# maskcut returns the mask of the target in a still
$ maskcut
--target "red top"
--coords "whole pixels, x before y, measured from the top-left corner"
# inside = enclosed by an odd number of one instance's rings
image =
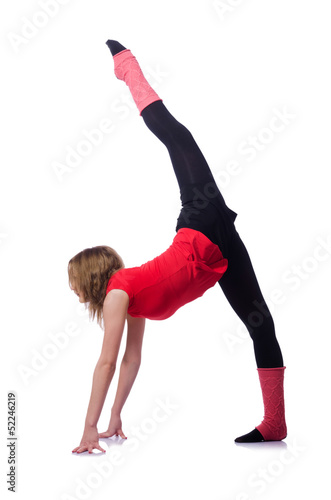
[[[163,320],[174,314],[181,306],[202,296],[206,290],[215,285],[225,272],[228,266],[228,260],[224,258],[218,246],[213,243],[201,232],[187,228],[181,228],[177,233],[170,247],[159,256],[138,267],[120,269],[109,279],[106,294],[113,289],[120,289],[125,291],[129,296],[128,312],[131,316],[140,317],[156,320]]]

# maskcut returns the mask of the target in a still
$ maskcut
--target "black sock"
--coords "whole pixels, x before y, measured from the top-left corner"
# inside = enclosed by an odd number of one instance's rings
[[[125,47],[118,42],[113,40],[108,40],[106,43],[110,50],[113,56],[118,53],[124,50],[126,50],[126,47]]]
[[[236,442],[241,443],[260,442],[264,441],[264,439],[261,433],[255,428],[254,430],[249,433],[242,436],[236,438],[235,441]]]

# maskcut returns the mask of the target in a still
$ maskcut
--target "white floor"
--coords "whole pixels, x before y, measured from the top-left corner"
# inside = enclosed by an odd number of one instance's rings
[[[55,2],[28,2],[21,0],[1,7],[2,60],[1,123],[2,153],[0,215],[1,381],[1,497],[12,498],[6,482],[9,470],[7,440],[7,392],[16,393],[16,499],[61,500],[111,498],[243,500],[309,498],[327,498],[330,488],[328,450],[330,358],[330,274],[331,250],[329,162],[330,140],[329,4],[325,2],[212,1],[169,0],[163,5],[150,0]],[[130,46],[170,111],[191,130],[206,157],[230,207],[238,213],[236,226],[248,249],[263,292],[272,312],[286,367],[285,386],[288,435],[284,442],[238,445],[233,440],[259,424],[264,414],[251,340],[217,286],[164,322],[148,322],[144,342],[142,366],[121,417],[128,440],[100,440],[107,453],[76,456],[70,451],[80,443],[90,393],[93,370],[102,346],[102,330],[90,322],[67,285],[67,263],[71,257],[86,247],[105,244],[116,248],[129,268],[157,256],[171,244],[180,207],[177,185],[166,150],[143,125],[124,84],[114,77],[111,57],[104,42],[111,37]],[[105,431],[116,388],[116,373],[99,422],[98,431]]]
[[[45,411],[40,419],[44,422],[21,433],[18,445],[18,498],[43,497],[65,500],[76,498],[103,498],[107,495],[120,499],[136,497],[167,499],[187,497],[191,498],[232,499],[239,500],[261,498],[276,499],[280,497],[289,498],[294,494],[306,499],[314,495],[323,497],[328,490],[328,468],[324,442],[311,420],[290,418],[291,430],[285,442],[244,445],[235,445],[231,438],[236,435],[235,427],[231,422],[240,420],[228,410],[234,404],[224,402],[225,417],[222,411],[213,411],[216,405],[212,401],[207,411],[202,413],[183,404],[161,423],[150,420],[158,403],[152,401],[149,408],[144,411],[140,408],[140,419],[127,418],[126,430],[128,441],[117,440],[100,441],[107,451],[102,455],[72,455],[69,449],[78,444],[79,432],[70,417],[70,411],[64,412],[63,419],[56,425],[49,415],[47,426]],[[314,429],[315,438],[307,436],[307,428]],[[235,426],[242,429],[247,426],[243,417],[242,424]]]
[[[99,441],[107,453],[74,455],[70,451],[80,443],[89,393],[94,360],[85,354],[94,347],[96,332],[88,331],[52,361],[23,388],[16,376],[18,407],[17,469],[18,473],[17,498],[51,498],[64,500],[112,497],[120,499],[135,497],[154,498],[197,498],[226,499],[290,498],[294,494],[304,498],[326,494],[329,485],[328,462],[325,451],[329,414],[325,388],[328,380],[327,357],[322,355],[319,368],[315,364],[316,353],[303,344],[300,353],[289,345],[286,335],[292,335],[292,342],[300,342],[300,335],[290,330],[280,335],[287,366],[285,380],[286,410],[288,437],[282,442],[241,445],[234,443],[234,438],[252,429],[262,418],[263,408],[250,340],[246,339],[234,353],[228,351],[222,339],[222,329],[210,325],[216,315],[211,310],[219,300],[226,316],[232,316],[218,289],[199,299],[202,312],[209,312],[210,322],[206,321],[204,332],[202,319],[193,320],[193,306],[189,305],[166,323],[148,323],[145,341],[145,358],[134,387],[122,415],[123,429],[128,438],[125,442],[118,438]],[[110,410],[116,387],[116,377],[108,395],[98,428],[100,432],[106,430]],[[282,319],[290,325],[292,312],[288,309],[280,314],[279,332],[282,328]],[[301,304],[305,306],[305,294],[301,293]],[[305,328],[299,318],[299,330]],[[188,324],[186,333],[182,326]]]

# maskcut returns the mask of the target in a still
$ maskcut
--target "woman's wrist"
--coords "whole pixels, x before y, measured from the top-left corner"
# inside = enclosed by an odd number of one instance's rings
[[[97,424],[95,424],[86,420],[85,423],[85,430],[90,431],[88,430],[97,429]]]

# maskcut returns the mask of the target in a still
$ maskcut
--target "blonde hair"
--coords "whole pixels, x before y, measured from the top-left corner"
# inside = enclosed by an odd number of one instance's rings
[[[76,255],[69,261],[68,266],[69,286],[76,289],[83,296],[86,303],[88,303],[86,307],[89,312],[89,316],[93,321],[96,316],[98,325],[102,328],[103,324],[103,303],[106,296],[106,290],[109,279],[115,272],[125,267],[122,259],[115,250],[107,246],[97,246],[83,250]]]

